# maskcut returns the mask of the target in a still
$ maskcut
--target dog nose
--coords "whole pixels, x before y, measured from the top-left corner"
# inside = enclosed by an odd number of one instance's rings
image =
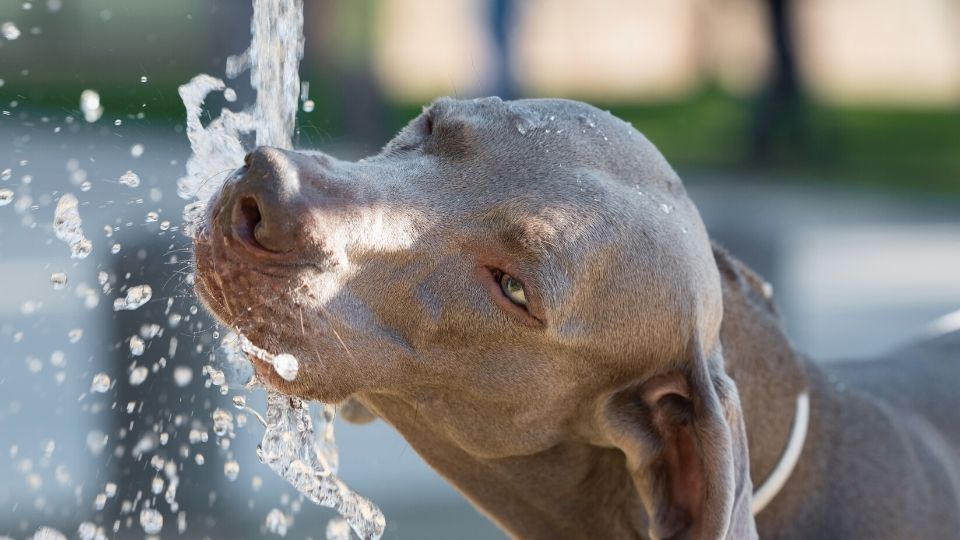
[[[296,246],[298,200],[300,199],[300,185],[298,169],[292,164],[283,151],[273,148],[261,147],[248,154],[245,159],[245,166],[238,172],[239,178],[236,182],[230,215],[232,234],[240,241],[257,250],[269,253],[286,253],[292,251]]]

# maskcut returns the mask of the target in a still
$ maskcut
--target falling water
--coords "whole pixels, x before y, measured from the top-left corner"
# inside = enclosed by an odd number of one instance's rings
[[[71,257],[81,259],[87,257],[92,250],[92,242],[85,237],[81,227],[82,223],[78,208],[79,202],[74,195],[67,193],[62,195],[56,207],[54,219],[54,232],[57,238],[67,243],[70,247]]]
[[[250,70],[251,84],[257,94],[255,105],[240,112],[225,109],[205,127],[201,121],[204,100],[213,92],[221,92],[227,102],[234,102],[237,93],[222,80],[205,74],[198,75],[178,90],[187,112],[187,133],[193,153],[186,165],[186,175],[178,181],[178,194],[189,201],[184,210],[184,231],[189,235],[194,233],[205,212],[207,201],[232,171],[241,166],[246,152],[242,137],[254,133],[257,146],[267,145],[287,149],[291,148],[300,91],[299,62],[303,55],[303,0],[253,0],[254,12],[251,25],[252,41],[248,50],[227,60],[226,75],[234,79],[246,70]],[[272,391],[268,394],[264,436],[258,451],[259,459],[311,501],[335,509],[345,519],[333,521],[327,529],[328,538],[342,539],[350,536],[343,521],[362,539],[379,539],[385,528],[385,517],[373,503],[355,493],[337,477],[338,455],[333,433],[334,407],[328,404],[319,405],[320,414],[312,414],[308,403]],[[273,354],[258,348],[241,335],[235,342],[243,352],[271,363],[280,375],[289,381],[296,378],[299,365],[295,357],[285,353]],[[281,534],[286,532],[286,517],[277,510],[267,518],[268,529]],[[214,417],[215,430],[232,429],[232,418],[227,419],[228,412],[218,409]],[[128,298],[117,300],[119,310],[132,301]],[[207,374],[218,373],[221,387],[223,375],[211,367]],[[247,408],[243,399],[236,406]]]

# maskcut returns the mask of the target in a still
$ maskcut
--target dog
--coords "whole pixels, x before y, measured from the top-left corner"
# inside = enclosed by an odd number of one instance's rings
[[[381,418],[395,427],[424,459],[512,537],[527,539],[587,538],[722,539],[779,538],[943,539],[960,536],[960,417],[957,413],[959,332],[899,350],[883,361],[819,366],[794,351],[784,334],[768,287],[762,279],[711,240],[680,179],[654,145],[629,124],[586,104],[564,100],[440,99],[431,104],[376,155],[354,163],[320,153],[258,148],[212,199],[195,241],[197,292],[212,313],[266,350],[298,356],[301,371],[293,381],[284,380],[262,361],[254,360],[259,378],[273,388],[308,399],[342,403],[342,414],[355,422]]]

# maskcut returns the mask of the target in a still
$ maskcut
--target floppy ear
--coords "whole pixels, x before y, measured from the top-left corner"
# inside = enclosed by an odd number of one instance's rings
[[[706,358],[698,349],[684,369],[661,374],[616,392],[605,402],[602,425],[609,442],[624,452],[634,485],[648,516],[649,535],[655,539],[744,539],[757,538],[750,502],[752,488],[750,479],[747,441],[736,387],[724,371],[722,355],[717,351]]]

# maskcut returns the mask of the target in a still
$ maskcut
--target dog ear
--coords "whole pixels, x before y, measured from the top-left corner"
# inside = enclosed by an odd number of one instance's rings
[[[659,539],[748,539],[757,537],[750,505],[752,492],[746,436],[736,386],[723,370],[723,360],[719,350],[707,359],[698,350],[686,369],[661,374],[613,393],[604,404],[601,424],[609,443],[623,451],[635,488],[647,514],[650,538]]]

